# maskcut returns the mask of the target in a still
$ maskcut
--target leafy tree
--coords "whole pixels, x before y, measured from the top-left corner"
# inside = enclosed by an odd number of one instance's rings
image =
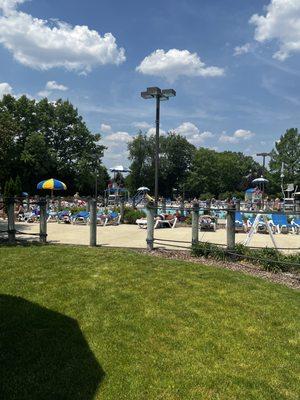
[[[210,193],[217,197],[222,193],[228,192],[232,193],[246,189],[245,178],[250,170],[255,171],[259,171],[259,164],[254,161],[252,157],[246,156],[242,153],[238,152],[229,152],[231,151],[219,152],[204,148],[199,148],[196,152],[193,164],[187,182],[187,186],[190,196],[198,196],[203,193]]]
[[[34,191],[36,183],[43,178],[55,177],[65,182],[70,192],[79,191],[83,194],[89,193],[94,185],[95,170],[99,168],[105,147],[100,142],[100,135],[91,133],[76,109],[70,102],[59,100],[54,103],[44,99],[38,102],[23,96],[17,99],[10,95],[5,95],[0,103],[0,186],[10,177],[14,178],[19,175],[23,184],[23,189],[30,192]],[[101,174],[104,167],[102,165]]]
[[[274,179],[277,183],[277,188],[279,187],[280,179],[280,175],[283,162],[284,164],[284,176],[285,182],[290,183],[300,184],[300,135],[297,128],[291,128],[286,131],[275,144],[275,148],[271,151],[271,159],[269,164],[270,172]]]
[[[164,196],[171,196],[173,188],[179,188],[184,182],[192,162],[196,148],[188,142],[186,138],[170,131],[166,136],[160,136],[160,155],[159,178],[159,193]],[[149,137],[141,132],[139,132],[132,142],[128,145],[131,173],[127,179],[131,191],[134,192],[139,186],[147,186],[154,192],[155,156],[155,138],[153,134]]]

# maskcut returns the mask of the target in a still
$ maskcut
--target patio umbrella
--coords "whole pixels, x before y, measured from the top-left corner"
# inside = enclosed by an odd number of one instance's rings
[[[265,184],[263,183],[267,183],[270,182],[266,179],[262,177],[258,178],[257,178],[252,181],[252,183],[257,184],[255,183]]]
[[[149,191],[151,190],[147,187],[141,187],[136,190],[138,191]]]
[[[62,182],[56,179],[52,178],[51,179],[45,180],[38,183],[37,188],[37,189],[41,190],[43,189],[47,190],[51,190],[51,196],[53,196],[53,191],[56,190],[66,190],[67,188],[67,186]]]
[[[132,171],[130,169],[125,167],[121,165],[120,165],[110,168],[110,171],[116,173],[116,172],[127,173]]]

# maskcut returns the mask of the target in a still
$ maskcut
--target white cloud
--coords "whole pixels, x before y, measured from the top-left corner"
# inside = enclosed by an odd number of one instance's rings
[[[144,121],[140,122],[136,122],[132,123],[132,126],[136,127],[135,128],[143,130],[143,129],[147,129],[151,128],[151,124],[148,123]]]
[[[65,86],[61,84],[59,84],[55,81],[48,81],[45,86],[46,90],[55,90],[64,91],[68,90],[68,87]]]
[[[155,135],[156,133],[156,128],[154,127],[152,127],[148,129],[147,134],[148,136]],[[166,135],[166,131],[160,128],[159,132],[161,136],[162,135]]]
[[[11,86],[8,83],[4,82],[2,83],[0,83],[0,99],[2,99],[5,94],[12,94],[12,90],[13,90]]]
[[[248,140],[254,136],[255,136],[255,133],[251,132],[252,131],[241,129],[237,129],[232,136],[225,134],[227,133],[222,133],[222,135],[220,135],[219,140],[220,142],[229,143],[237,143],[241,140]]]
[[[125,52],[123,48],[118,48],[115,37],[110,33],[106,33],[101,37],[98,32],[83,25],[72,26],[62,21],[50,21],[35,18],[28,14],[19,11],[15,8],[23,0],[0,0],[0,10],[3,14],[0,18],[0,43],[13,54],[14,58],[20,63],[29,67],[41,70],[46,70],[56,67],[63,67],[69,70],[86,73],[90,71],[95,67],[107,64],[114,64],[118,65],[125,61]]]
[[[234,56],[237,56],[248,53],[250,51],[251,47],[250,43],[247,43],[241,46],[236,46],[234,49]]]
[[[171,82],[176,80],[179,76],[200,77],[198,76],[209,77],[224,76],[224,69],[213,66],[207,66],[201,60],[197,53],[191,53],[187,50],[170,49],[170,50],[166,52],[162,49],[158,49],[145,58],[136,69],[140,73],[147,75],[159,76],[165,78]]]
[[[104,157],[103,159],[106,166],[110,167],[118,161],[121,164],[128,165],[128,143],[134,139],[129,133],[124,131],[120,131],[114,132],[111,126],[107,124],[102,124],[101,127],[105,129],[100,129],[104,132],[106,128],[106,135],[104,135],[102,141],[101,139],[101,144],[104,144],[107,148],[104,153]]]
[[[196,146],[198,146],[202,145],[205,141],[207,139],[214,137],[214,134],[208,131],[205,131],[201,133],[198,127],[192,123],[190,122],[185,122],[181,124],[181,125],[174,129],[175,132],[181,135],[186,137],[188,141]]]
[[[119,131],[111,134],[110,135],[105,137],[105,141],[111,142],[115,142],[116,144],[123,143],[127,143],[133,139],[133,137],[126,132]]]
[[[272,57],[282,61],[283,61],[293,53],[300,51],[300,0],[272,0],[266,8],[266,16],[255,14],[250,18],[250,23],[256,26],[255,31],[255,39],[261,43],[272,40],[277,40],[279,43],[279,50]]]
[[[37,95],[44,98],[47,97],[49,97],[51,93],[51,91],[46,90],[42,90],[38,92]]]
[[[106,133],[112,132],[112,127],[110,125],[102,123],[100,127],[101,132]]]

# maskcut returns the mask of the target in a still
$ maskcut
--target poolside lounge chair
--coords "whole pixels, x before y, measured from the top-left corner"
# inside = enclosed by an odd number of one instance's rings
[[[168,227],[172,229],[174,229],[176,225],[177,221],[177,217],[173,216],[173,218],[171,219],[157,219],[154,226],[154,229],[162,227]]]
[[[262,219],[262,217],[260,217],[260,219],[256,227],[255,232],[258,233],[267,233],[268,231],[266,224]],[[249,218],[248,217],[247,224],[247,230],[250,230],[255,220],[255,218],[253,217]]]
[[[144,229],[147,228],[147,218],[139,218],[141,219],[137,219],[136,222],[136,223],[139,227],[140,228]]]
[[[292,232],[296,234],[300,234],[300,218],[297,219],[293,218],[292,222],[291,220]]]
[[[71,212],[68,210],[64,210],[59,212],[58,211],[57,222],[59,223],[63,222],[64,223],[71,223]]]
[[[201,215],[199,219],[199,228],[202,232],[203,231],[209,230],[216,231],[217,227],[217,218],[213,216],[209,215]]]
[[[272,214],[270,224],[274,231],[274,233],[289,233],[289,230],[292,230],[293,228],[292,224],[288,223],[287,216],[284,214]]]
[[[72,224],[81,223],[85,223],[86,225],[89,221],[90,213],[86,211],[80,211],[80,212],[72,216],[71,219]]]
[[[245,222],[243,221],[242,214],[240,212],[236,212],[235,215],[235,228],[236,232],[247,232],[247,226]]]
[[[121,218],[121,214],[120,214],[116,212],[111,212],[113,213],[108,214],[105,219],[103,225],[103,226],[112,225],[119,225],[120,223]]]
[[[54,211],[50,211],[47,215],[47,222],[57,222],[58,218],[58,212]]]

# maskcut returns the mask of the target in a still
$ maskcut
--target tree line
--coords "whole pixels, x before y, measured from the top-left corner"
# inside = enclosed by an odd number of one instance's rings
[[[36,186],[39,181],[52,177],[62,180],[68,186],[68,192],[73,194],[78,191],[84,194],[91,194],[94,190],[95,175],[98,174],[99,190],[103,190],[106,186],[109,176],[106,169],[101,163],[105,147],[100,143],[101,136],[90,132],[82,118],[70,102],[59,100],[55,102],[50,102],[46,98],[39,101],[32,100],[24,96],[17,98],[6,94],[0,102],[0,191],[4,191],[5,184],[11,187],[18,187],[20,180],[22,190],[32,194],[36,192]],[[11,182],[17,180],[16,186]]]
[[[269,168],[264,170],[262,166],[250,156],[245,155],[241,152],[224,151],[220,152],[203,147],[197,148],[184,137],[171,131],[165,136],[160,137],[159,193],[163,196],[182,195],[186,197],[215,198],[224,199],[234,195],[241,197],[246,189],[250,187],[252,180],[262,175],[269,180],[267,191],[275,196],[281,196],[281,173],[284,173],[284,182],[300,185],[300,135],[297,129],[293,128],[287,130],[275,144],[274,148],[270,154]],[[127,185],[133,193],[140,186],[148,186],[153,194],[154,188],[155,148],[155,137],[140,132],[128,146],[131,173],[127,178]]]
[[[0,101],[0,192],[3,193],[5,186],[16,193],[20,190],[35,194],[38,181],[52,177],[62,180],[68,186],[68,194],[73,194],[78,191],[82,195],[94,194],[96,174],[98,183],[97,192],[104,192],[110,177],[101,160],[106,149],[101,142],[101,135],[90,131],[74,106],[68,101],[58,100],[54,102],[44,99],[37,101],[24,96],[17,98],[6,94]],[[183,194],[187,197],[207,197],[224,198],[230,195],[240,194],[251,185],[251,181],[262,174],[270,181],[269,194],[280,194],[280,176],[284,165],[285,182],[300,184],[300,136],[296,127],[288,130],[280,137],[272,151],[268,170],[262,171],[261,165],[251,157],[239,152],[226,151],[220,152],[203,147],[197,148],[184,137],[174,132],[170,132],[160,137],[159,191],[162,196],[169,197]],[[128,145],[131,173],[125,178],[125,185],[132,194],[141,186],[148,186],[154,193],[155,138],[140,131]]]

